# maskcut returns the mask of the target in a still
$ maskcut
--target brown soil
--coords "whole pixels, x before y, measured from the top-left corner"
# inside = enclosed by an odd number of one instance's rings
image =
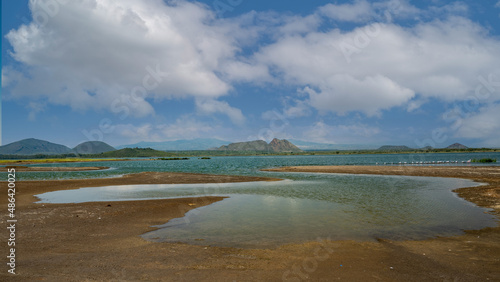
[[[208,183],[270,180],[263,178],[172,173],[141,173],[118,178],[102,179],[47,181],[17,181],[16,210],[17,221],[16,226],[16,276],[8,275],[5,263],[0,277],[1,281],[32,281],[36,280],[55,281],[135,281],[139,280],[158,281],[306,281],[327,281],[336,280],[359,281],[435,281],[471,281],[500,280],[500,228],[489,228],[449,238],[439,238],[422,241],[381,241],[375,242],[331,241],[326,238],[318,238],[317,242],[283,246],[276,249],[243,249],[195,246],[177,243],[154,243],[143,240],[138,236],[151,230],[153,225],[162,224],[173,218],[180,217],[188,210],[222,200],[220,197],[207,197],[161,200],[122,202],[107,202],[72,204],[34,204],[36,194],[57,190],[110,185],[162,183]],[[468,178],[491,185],[462,189],[458,192],[461,196],[478,204],[493,207],[498,211],[499,204],[500,168],[488,168],[364,167],[310,168],[306,171],[442,176]],[[3,254],[7,253],[7,231],[3,228],[1,242]],[[6,226],[7,212],[1,212],[2,225]],[[7,197],[1,196],[0,205],[7,206]],[[289,168],[288,171],[299,171],[299,168]]]

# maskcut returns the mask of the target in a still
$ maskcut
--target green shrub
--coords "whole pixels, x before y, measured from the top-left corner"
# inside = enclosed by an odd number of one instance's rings
[[[485,158],[481,159],[473,159],[472,162],[477,163],[490,163],[497,162],[497,159]]]

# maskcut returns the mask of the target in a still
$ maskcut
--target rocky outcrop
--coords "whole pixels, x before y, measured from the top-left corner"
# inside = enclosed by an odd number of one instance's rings
[[[275,138],[269,144],[262,140],[251,141],[247,142],[241,142],[233,143],[219,147],[218,150],[235,151],[245,152],[246,151],[269,152],[301,152],[302,150],[297,147],[286,139],[282,140]]]
[[[300,152],[303,151],[287,140],[285,139],[282,140],[275,138],[269,143],[269,145],[275,153],[276,152]]]
[[[468,149],[468,147],[462,144],[458,143],[455,143],[451,145],[446,148],[447,149]]]
[[[265,141],[261,140],[255,140],[257,141],[242,142],[232,143],[228,145],[224,145],[219,148],[218,150],[237,151],[269,151],[269,146]]]

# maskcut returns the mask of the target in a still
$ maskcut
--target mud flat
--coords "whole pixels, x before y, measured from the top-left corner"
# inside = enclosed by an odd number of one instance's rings
[[[222,197],[206,197],[124,202],[101,202],[73,204],[36,204],[34,195],[50,191],[111,185],[181,183],[218,183],[275,180],[263,178],[175,173],[158,173],[146,172],[117,178],[49,181],[17,181],[16,209],[17,225],[16,250],[17,264],[15,277],[7,273],[6,266],[0,276],[1,281],[107,281],[138,280],[161,281],[328,281],[340,279],[350,281],[368,280],[373,281],[418,281],[427,280],[450,281],[471,281],[500,280],[500,227],[490,228],[477,231],[467,231],[464,235],[420,241],[394,241],[380,240],[376,242],[330,241],[326,238],[320,238],[316,241],[302,244],[287,245],[274,249],[244,249],[197,246],[177,243],[154,243],[143,240],[138,236],[151,230],[153,225],[162,224],[173,218],[181,217],[189,210],[222,200]],[[493,208],[492,212],[499,212],[500,168],[488,167],[441,168],[413,167],[352,167],[283,168],[279,171],[291,171],[407,175],[469,178],[489,185],[458,189],[459,196],[479,205]],[[1,245],[7,250],[7,230],[3,228]],[[4,208],[1,215],[2,223],[6,227],[7,212]],[[7,197],[1,196],[0,204],[7,207]],[[7,187],[7,182],[0,182],[2,186]]]

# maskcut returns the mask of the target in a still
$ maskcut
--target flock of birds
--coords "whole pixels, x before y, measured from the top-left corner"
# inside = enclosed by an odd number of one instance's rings
[[[433,164],[453,164],[460,163],[459,161],[433,161],[407,162],[403,162],[399,161],[401,162],[385,162],[382,164],[386,165],[397,165],[397,164],[401,165],[405,165],[409,164],[414,165]],[[473,161],[470,159],[466,161],[461,161],[461,163],[471,163]],[[381,164],[383,163],[378,163],[377,161],[377,165]]]

